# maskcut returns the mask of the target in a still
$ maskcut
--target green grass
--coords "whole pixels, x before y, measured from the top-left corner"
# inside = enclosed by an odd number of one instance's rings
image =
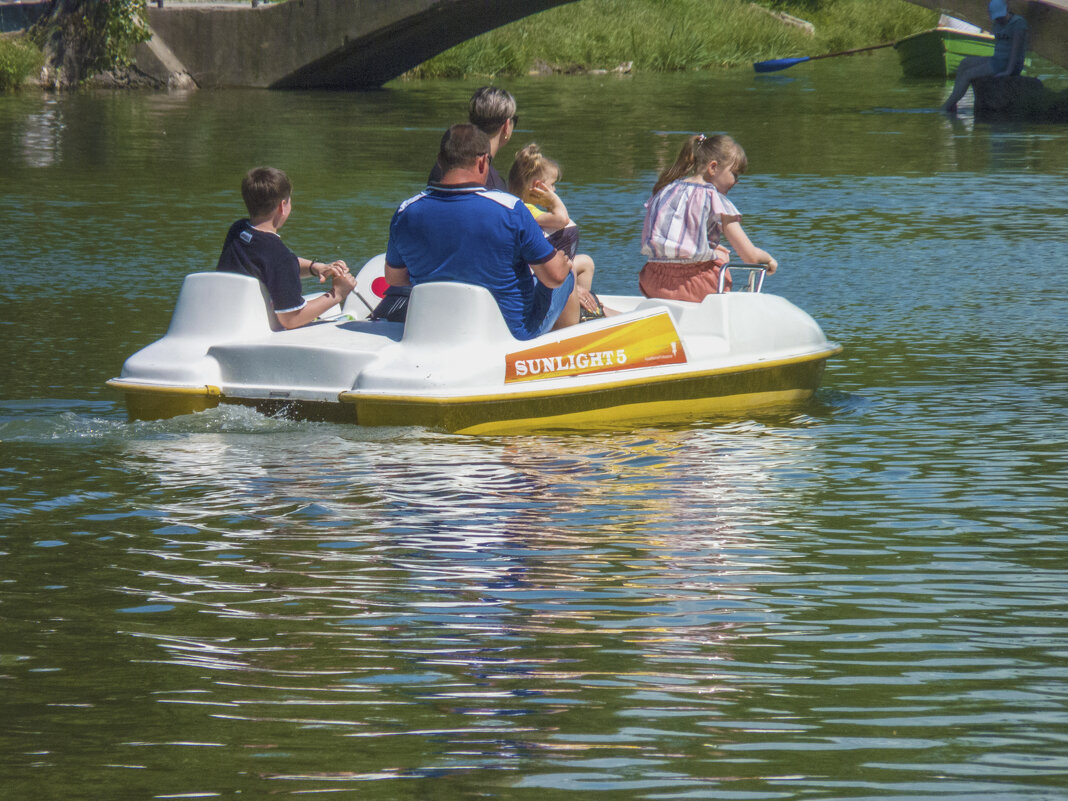
[[[938,14],[900,0],[801,0],[763,3],[809,21],[817,27],[815,37],[781,22],[744,0],[581,0],[518,21],[458,45],[408,72],[407,78],[454,78],[468,76],[523,75],[542,65],[555,71],[610,69],[631,61],[635,72],[653,72],[697,70],[746,66],[760,60],[822,53],[891,41],[935,25]]]
[[[17,90],[27,78],[42,67],[44,60],[43,53],[31,42],[23,36],[14,36],[6,35],[0,37],[0,92],[9,92]]]

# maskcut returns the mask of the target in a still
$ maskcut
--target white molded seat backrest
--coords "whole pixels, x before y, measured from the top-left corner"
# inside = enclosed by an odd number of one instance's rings
[[[496,300],[488,290],[480,286],[451,282],[437,282],[418,285],[412,289],[403,338],[404,343],[431,345],[454,345],[468,343],[508,342],[513,337],[502,316]]]
[[[266,287],[256,278],[235,273],[221,272],[205,272],[186,275],[168,330],[168,336],[203,338],[209,335],[213,340],[265,335],[281,328],[272,310]]]

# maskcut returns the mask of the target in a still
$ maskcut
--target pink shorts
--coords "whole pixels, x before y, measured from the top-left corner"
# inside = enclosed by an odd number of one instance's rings
[[[721,262],[715,261],[680,263],[659,262],[649,261],[642,269],[639,276],[639,286],[645,297],[699,302],[708,295],[718,293]],[[724,291],[730,291],[732,284],[729,268],[725,276]]]

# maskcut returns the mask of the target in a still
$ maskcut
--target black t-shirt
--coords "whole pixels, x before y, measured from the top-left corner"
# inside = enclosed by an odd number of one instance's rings
[[[253,227],[247,218],[234,223],[229,229],[217,266],[217,270],[239,273],[259,279],[265,284],[276,313],[297,311],[306,304],[302,293],[299,262],[296,255],[288,249],[277,234],[261,231]]]
[[[507,184],[494,167],[491,159],[485,185],[488,189],[508,192]],[[439,164],[435,163],[428,179],[428,184],[435,184],[439,183],[443,173]]]

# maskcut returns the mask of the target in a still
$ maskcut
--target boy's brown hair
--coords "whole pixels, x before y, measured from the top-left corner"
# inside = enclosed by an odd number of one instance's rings
[[[248,171],[242,182],[241,192],[251,220],[267,218],[279,204],[291,196],[292,190],[291,182],[282,170],[271,167],[257,167]]]

